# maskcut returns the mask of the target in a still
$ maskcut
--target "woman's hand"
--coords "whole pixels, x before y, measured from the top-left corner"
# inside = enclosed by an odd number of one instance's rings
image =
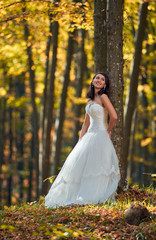
[[[108,134],[111,140],[111,131],[108,131],[107,129]]]

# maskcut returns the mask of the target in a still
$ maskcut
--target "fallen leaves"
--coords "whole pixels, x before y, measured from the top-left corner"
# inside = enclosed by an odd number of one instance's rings
[[[81,206],[77,205],[69,207],[60,207],[57,209],[47,209],[44,205],[44,198],[38,202],[29,203],[19,206],[12,206],[9,208],[5,207],[0,213],[0,239],[15,239],[22,240],[29,239],[33,240],[50,239],[101,239],[113,239],[120,240],[125,239],[129,240],[140,239],[146,239],[150,240],[154,239],[155,225],[155,212],[152,202],[155,202],[155,193],[144,189],[140,189],[133,187],[124,192],[117,195],[117,205],[110,204],[90,205]],[[131,226],[124,221],[124,211],[133,203],[138,201],[142,204],[145,204],[149,211],[153,214],[148,223],[143,222],[138,226]]]

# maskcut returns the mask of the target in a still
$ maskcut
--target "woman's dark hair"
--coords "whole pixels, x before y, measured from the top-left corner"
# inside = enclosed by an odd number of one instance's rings
[[[99,72],[95,74],[93,78],[88,92],[87,93],[87,97],[93,100],[94,98],[94,88],[93,81],[98,74],[100,74],[104,76],[105,77],[105,81],[106,85],[105,89],[103,88],[98,91],[98,95],[100,95],[105,94],[109,96],[109,90],[108,92],[109,86],[109,78],[106,73],[102,72]]]

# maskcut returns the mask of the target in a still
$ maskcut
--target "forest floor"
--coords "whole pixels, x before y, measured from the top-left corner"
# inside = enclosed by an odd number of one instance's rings
[[[116,198],[117,202],[116,205],[112,204],[88,205],[83,206],[61,207],[54,209],[47,209],[44,205],[44,199],[42,196],[38,202],[26,203],[19,205],[9,207],[5,206],[3,210],[0,210],[0,239],[13,239],[23,240],[27,239],[31,240],[52,239],[83,239],[87,240],[92,239],[113,239],[120,240],[124,239],[129,240],[133,239],[140,240],[154,240],[156,235],[156,194],[153,188],[146,189],[133,186],[123,193],[118,194]],[[146,207],[151,214],[150,218],[146,221],[142,221],[138,226],[127,224],[124,217],[125,212],[130,206],[132,204],[140,204]]]

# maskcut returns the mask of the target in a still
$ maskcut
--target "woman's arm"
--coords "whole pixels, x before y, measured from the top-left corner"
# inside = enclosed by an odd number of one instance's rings
[[[79,139],[81,139],[87,131],[90,124],[90,119],[88,114],[86,113],[83,125],[82,126],[82,127]]]
[[[107,110],[110,117],[109,123],[107,131],[108,131],[109,136],[111,135],[111,131],[115,124],[117,120],[117,114],[114,108],[107,95],[106,94],[102,94],[101,96],[102,102],[104,106]]]

